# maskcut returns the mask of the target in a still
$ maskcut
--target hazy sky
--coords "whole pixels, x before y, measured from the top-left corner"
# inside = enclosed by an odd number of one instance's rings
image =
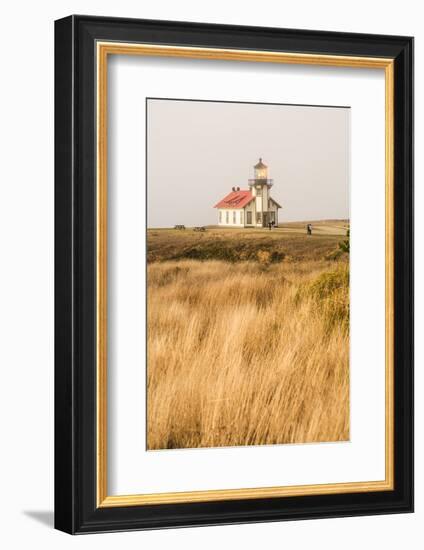
[[[269,177],[275,181],[271,194],[283,208],[279,210],[279,221],[349,218],[349,171],[350,109],[336,108],[167,100],[148,100],[147,137],[148,154],[148,227],[164,227],[182,224],[189,226],[215,224],[219,217],[213,206],[229,192],[233,186],[248,189],[248,179],[253,177],[253,166],[261,156],[269,168]]]

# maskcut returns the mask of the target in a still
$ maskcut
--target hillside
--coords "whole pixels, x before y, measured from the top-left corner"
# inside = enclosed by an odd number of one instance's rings
[[[220,260],[233,262],[246,261],[257,261],[260,254],[264,251],[268,256],[271,263],[283,261],[311,261],[331,259],[332,254],[338,249],[338,243],[345,237],[348,222],[341,220],[328,220],[330,221],[288,223],[270,231],[266,229],[248,229],[208,227],[205,232],[197,232],[190,228],[184,230],[166,229],[149,229],[147,233],[148,255],[148,262],[191,259],[204,260]],[[313,229],[313,235],[307,236],[305,228],[307,223],[312,223]]]

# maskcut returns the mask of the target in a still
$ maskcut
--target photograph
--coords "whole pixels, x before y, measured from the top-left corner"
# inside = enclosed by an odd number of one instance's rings
[[[147,450],[183,449],[338,442],[350,440],[349,326],[350,184],[350,108],[345,106],[298,105],[162,98],[146,98],[147,301],[146,314],[147,364]]]

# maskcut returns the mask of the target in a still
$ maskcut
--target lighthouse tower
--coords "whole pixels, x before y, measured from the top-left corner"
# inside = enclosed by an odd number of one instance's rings
[[[255,225],[258,226],[266,227],[269,222],[276,221],[274,211],[270,212],[270,198],[269,193],[274,181],[268,178],[268,166],[263,163],[261,158],[259,158],[259,162],[254,167],[254,178],[249,180],[249,185],[252,195],[255,199],[255,204],[256,216]]]

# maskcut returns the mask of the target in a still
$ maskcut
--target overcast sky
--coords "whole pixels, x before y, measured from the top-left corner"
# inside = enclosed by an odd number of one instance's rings
[[[253,166],[261,156],[269,168],[269,177],[275,181],[271,194],[283,208],[279,211],[279,222],[327,219],[344,219],[349,217],[349,171],[350,109],[336,108],[167,100],[148,100],[147,137],[148,227],[166,227],[182,224],[187,226],[215,224],[219,217],[213,206],[229,192],[233,186],[248,189],[248,179],[253,177]]]

